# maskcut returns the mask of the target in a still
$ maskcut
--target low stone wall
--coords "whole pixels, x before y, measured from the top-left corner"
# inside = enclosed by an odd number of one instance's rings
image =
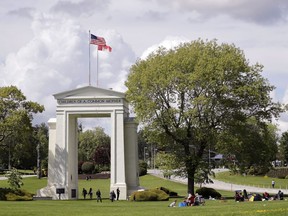
[[[78,179],[88,179],[86,180],[95,179],[109,179],[110,177],[110,173],[99,173],[95,174],[80,174],[78,175]]]

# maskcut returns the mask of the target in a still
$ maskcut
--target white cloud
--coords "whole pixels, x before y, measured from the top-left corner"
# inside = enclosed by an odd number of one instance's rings
[[[7,13],[10,15],[17,16],[25,18],[32,19],[32,13],[33,13],[35,9],[31,7],[26,7],[28,8],[19,8],[15,10],[12,10]]]
[[[176,47],[182,43],[186,42],[190,41],[189,40],[183,37],[175,36],[167,36],[163,41],[158,44],[155,44],[150,47],[146,50],[144,52],[141,56],[141,59],[146,59],[148,56],[150,54],[157,50],[159,47],[163,47],[167,49],[172,49]]]
[[[87,16],[91,16],[92,14],[96,12],[100,12],[104,10],[107,10],[107,8],[110,2],[110,0],[90,0],[76,1],[76,2],[64,0],[59,0],[51,9],[51,11],[54,12],[65,13],[75,17],[75,16],[78,17],[82,15]]]
[[[271,24],[283,21],[287,21],[288,2],[285,0],[253,0],[253,2],[250,0],[211,0],[200,1],[196,0],[182,0],[174,1],[156,0],[165,7],[168,7],[172,10],[176,10],[182,12],[196,12],[204,18],[211,18],[216,16],[225,15],[238,19],[250,22],[261,24]]]
[[[288,0],[252,0],[224,0],[180,0],[176,1],[158,0],[125,0],[121,1],[101,0],[51,0],[47,1],[31,0],[23,1],[0,1],[0,25],[1,31],[0,68],[0,85],[17,85],[30,100],[34,100],[45,105],[47,111],[41,115],[43,120],[49,116],[55,115],[55,101],[52,94],[83,86],[88,84],[88,30],[97,35],[105,37],[107,44],[113,48],[112,53],[99,52],[99,86],[105,88],[113,88],[114,90],[125,91],[124,82],[126,80],[129,68],[136,61],[135,53],[143,58],[161,45],[170,48],[185,40],[190,41],[199,38],[210,40],[216,38],[219,42],[233,43],[240,47],[251,62],[259,62],[264,65],[264,74],[276,88],[273,97],[279,101],[287,101],[287,70],[288,66],[286,60],[288,43],[287,12]],[[91,63],[92,85],[96,84],[95,47],[91,46]],[[166,37],[173,34],[174,38]],[[173,46],[174,40],[178,41]],[[167,39],[167,44],[163,43]]]
[[[28,100],[32,100],[44,105],[46,110],[44,114],[40,115],[40,119],[46,121],[55,114],[56,103],[52,95],[64,91],[76,88],[76,87],[88,85],[88,70],[89,48],[88,35],[75,20],[49,13],[36,13],[33,18],[32,29],[34,37],[16,53],[11,53],[0,67],[1,76],[6,78],[0,81],[0,85],[16,85],[26,95]],[[124,82],[130,66],[135,61],[135,54],[116,31],[102,30],[99,31],[113,49],[112,53],[99,52],[99,78],[101,85],[100,87],[106,88],[111,87],[116,90],[124,90]],[[111,74],[109,76],[100,77],[104,73]],[[93,61],[92,66],[95,65],[95,59],[90,59]],[[95,76],[94,81],[93,85],[95,86]]]

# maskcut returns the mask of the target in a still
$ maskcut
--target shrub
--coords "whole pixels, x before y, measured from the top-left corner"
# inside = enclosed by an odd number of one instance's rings
[[[23,190],[18,189],[4,188],[0,188],[0,200],[15,201],[29,201],[33,200],[33,194],[30,193]]]
[[[145,161],[140,161],[139,164],[139,176],[142,176],[147,174],[147,169],[148,165],[147,164]]]
[[[169,196],[163,191],[158,189],[150,189],[152,190],[138,191],[137,191],[131,194],[130,199],[130,201],[165,201],[169,200]]]
[[[93,162],[84,162],[82,165],[81,170],[82,168],[83,173],[88,174],[92,174],[93,170],[94,172],[95,166]]]
[[[163,191],[171,197],[173,197],[178,196],[177,192],[171,191],[171,190],[164,187],[162,187],[158,188],[158,189]]]
[[[105,172],[110,171],[110,166],[108,165],[102,165],[100,167],[99,165],[99,170],[100,174],[101,172]]]
[[[138,191],[136,192],[135,192],[131,195],[130,200],[135,201],[157,201],[157,194],[153,192],[149,191]]]
[[[10,171],[9,170],[5,176],[8,178],[8,182],[12,188],[16,189],[21,187],[23,184],[21,174],[16,170],[18,169],[12,168]]]
[[[8,193],[7,195],[6,193],[6,200],[9,201],[32,201],[33,199],[33,197],[29,196],[20,196],[12,193]]]
[[[221,198],[222,195],[214,189],[212,188],[203,187],[198,189],[197,188],[196,193],[199,193],[197,194],[201,195],[205,198],[209,198],[210,195],[213,198]]]
[[[82,166],[84,162],[85,161],[78,161],[78,174],[82,174]]]
[[[267,173],[267,177],[268,176],[272,178],[279,178],[284,179],[288,174],[288,168],[286,167],[282,167],[284,168],[278,168],[272,169]]]

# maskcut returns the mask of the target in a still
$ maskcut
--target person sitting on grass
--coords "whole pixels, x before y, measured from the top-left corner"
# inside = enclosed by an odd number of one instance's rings
[[[276,195],[275,193],[274,200],[278,200],[276,199],[280,200],[283,200],[284,198],[284,196],[283,191],[282,193],[280,189]]]
[[[174,200],[173,202],[168,205],[168,207],[176,207],[176,204],[177,200]]]
[[[270,195],[269,194],[268,192],[264,192],[263,195],[263,199],[265,200],[269,200]]]
[[[282,200],[284,199],[284,193],[282,191],[278,191],[280,192],[279,195],[279,199]]]
[[[181,207],[186,207],[187,205],[187,204],[186,200],[182,200],[184,201],[180,202],[178,206]]]
[[[205,205],[205,201],[203,197],[201,196],[203,195],[200,195],[197,193],[196,192],[194,202],[192,206],[194,206]]]
[[[244,201],[244,197],[241,192],[237,192],[235,196],[235,201],[240,202],[240,201]]]
[[[192,206],[194,204],[195,196],[194,194],[189,194],[189,195],[187,199],[187,204],[188,206]]]

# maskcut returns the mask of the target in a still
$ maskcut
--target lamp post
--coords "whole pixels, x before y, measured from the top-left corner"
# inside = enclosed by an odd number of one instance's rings
[[[156,173],[155,167],[156,159],[156,152],[157,150],[154,146],[153,157],[153,164],[154,168],[153,166],[154,169],[154,173]]]
[[[11,143],[9,142],[8,156],[8,170],[11,170],[11,154],[10,149]],[[14,140],[13,139],[13,141],[14,141]]]
[[[144,162],[146,162],[146,153],[147,147],[144,147]]]
[[[208,162],[209,168],[210,170],[210,163],[211,165],[210,157],[211,159],[210,150],[210,142],[209,144],[208,157]]]
[[[41,160],[40,151],[40,144],[38,141],[37,148],[37,176],[39,180],[42,176],[41,173],[41,162],[40,158]]]

